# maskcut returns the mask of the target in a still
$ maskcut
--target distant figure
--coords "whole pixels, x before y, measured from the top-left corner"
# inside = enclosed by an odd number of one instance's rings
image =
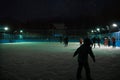
[[[116,40],[115,37],[112,37],[112,43],[113,47],[117,46],[114,44],[116,44]]]
[[[100,41],[101,41],[99,37],[95,40],[97,40],[97,43],[100,48]]]
[[[96,37],[93,37],[92,40],[94,48],[95,48],[96,44]]]
[[[108,38],[105,38],[104,41],[104,46],[108,46]]]
[[[92,51],[92,48],[90,46],[92,42],[91,42],[89,38],[85,38],[87,39],[84,39],[84,44],[81,45],[75,52],[73,56],[74,58],[77,54],[78,56],[78,67],[76,76],[77,80],[80,80],[82,78],[81,73],[83,66],[85,68],[87,80],[92,80],[90,72],[90,70],[88,62],[88,53],[90,55],[94,62],[95,62],[95,57]]]
[[[80,43],[81,46],[83,43],[83,39],[81,37],[79,41]]]
[[[64,40],[65,47],[68,46],[68,37],[65,37]]]
[[[108,47],[110,47],[110,38],[108,38]]]

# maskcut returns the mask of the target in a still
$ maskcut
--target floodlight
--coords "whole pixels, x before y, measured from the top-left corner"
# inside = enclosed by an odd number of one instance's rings
[[[100,30],[100,28],[97,28],[98,33]]]
[[[117,27],[117,24],[113,23],[115,24],[112,24],[113,27]]]
[[[4,27],[4,30],[7,31],[8,29],[8,27]]]
[[[23,30],[20,30],[20,33],[23,33]]]

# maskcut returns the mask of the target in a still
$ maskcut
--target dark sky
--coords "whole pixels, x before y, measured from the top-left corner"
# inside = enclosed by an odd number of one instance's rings
[[[118,2],[118,0],[0,0],[0,18],[7,17],[13,18],[21,21],[25,21],[39,19],[43,19],[48,20],[56,18],[57,19],[62,18],[67,20],[68,19],[76,19],[80,18],[89,17],[89,18],[94,17],[95,19],[106,20],[115,19],[119,19],[120,17],[120,6]]]

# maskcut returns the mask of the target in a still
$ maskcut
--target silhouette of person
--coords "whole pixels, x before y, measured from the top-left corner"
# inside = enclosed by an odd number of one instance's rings
[[[100,47],[100,41],[101,41],[99,37],[96,39],[99,47]]]
[[[108,39],[108,47],[110,47],[110,36]]]
[[[96,41],[96,37],[93,37],[92,40],[94,48],[95,48]]]
[[[105,38],[104,43],[105,46],[108,46],[108,38]]]
[[[116,44],[116,40],[115,37],[112,37],[112,43],[113,47],[117,46],[114,44]]]
[[[65,48],[67,45],[68,47],[68,39],[67,35],[64,39]]]
[[[81,46],[83,43],[83,39],[81,37],[79,41],[80,43]]]
[[[90,39],[89,38],[85,38],[84,40],[84,44],[81,45],[75,52],[73,56],[74,58],[77,54],[78,56],[78,67],[76,76],[77,80],[80,80],[82,78],[81,73],[83,67],[84,67],[86,72],[86,76],[87,80],[92,80],[90,73],[90,70],[88,60],[88,53],[90,55],[94,62],[95,62],[95,57],[92,51],[92,47],[89,46],[92,44],[92,43]]]

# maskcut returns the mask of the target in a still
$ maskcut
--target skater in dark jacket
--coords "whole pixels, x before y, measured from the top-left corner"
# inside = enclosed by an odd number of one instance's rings
[[[93,37],[92,39],[93,45],[94,49],[96,45],[96,37]]]
[[[64,39],[65,48],[66,47],[68,46],[68,42],[69,40],[67,35]]]
[[[114,44],[116,44],[116,40],[115,37],[112,37],[112,43],[113,47],[117,46]]]
[[[89,65],[88,62],[88,53],[90,55],[94,62],[95,62],[95,57],[92,51],[92,50],[91,46],[90,48],[91,42],[89,38],[85,38],[87,39],[84,39],[84,44],[81,45],[75,52],[73,56],[74,58],[77,54],[78,56],[78,68],[76,78],[77,76],[77,80],[79,80],[83,77],[81,77],[81,73],[83,66],[85,68],[87,80],[93,80],[91,78]]]

